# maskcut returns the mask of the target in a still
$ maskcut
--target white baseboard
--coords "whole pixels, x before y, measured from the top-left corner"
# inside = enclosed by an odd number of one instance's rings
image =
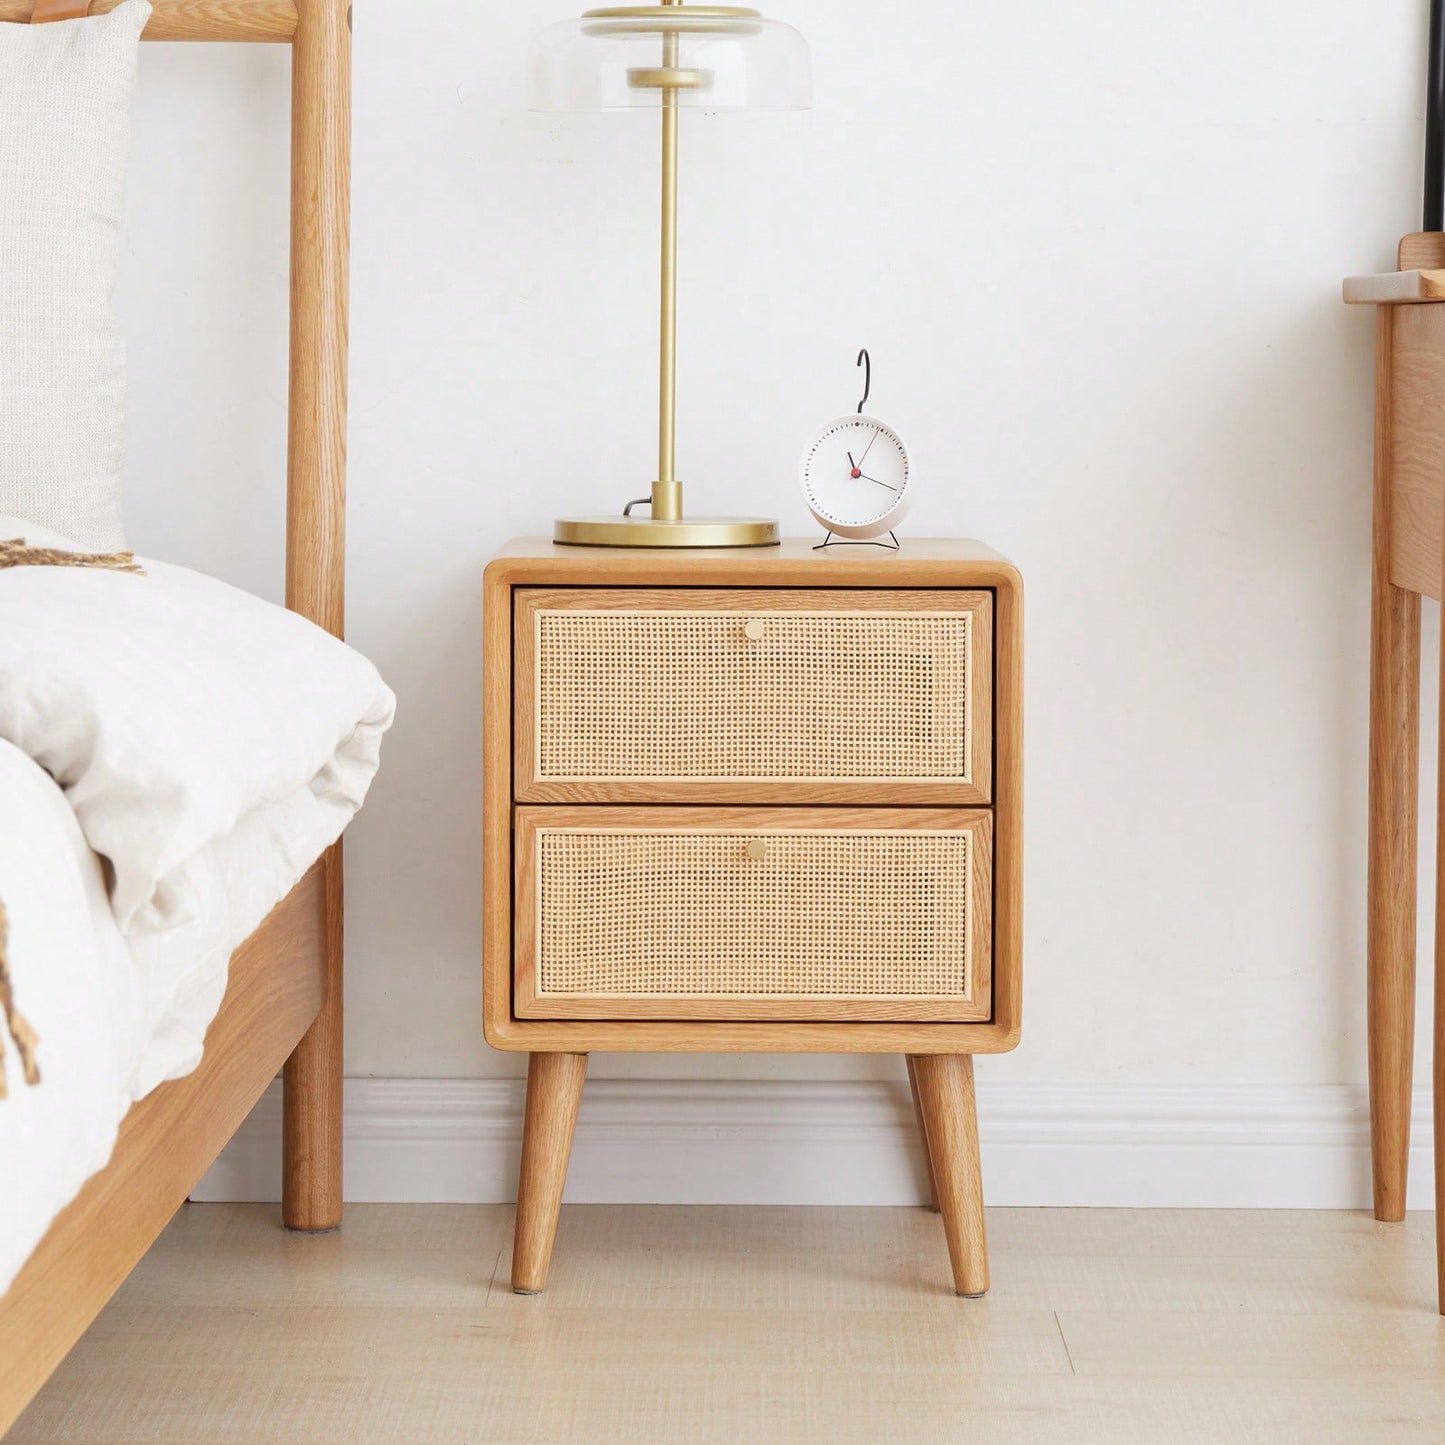
[[[1364,1208],[1370,1201],[1367,1111],[1362,1091],[1347,1086],[1261,1087],[982,1084],[979,1103],[986,1195],[993,1205],[1050,1206]],[[586,1089],[567,1186],[568,1202],[906,1205],[922,1198],[923,1176],[907,1085],[900,1082],[591,1081]],[[521,1081],[357,1079],[347,1081],[345,1107],[345,1197],[354,1202],[502,1202],[514,1198],[522,1115]],[[203,1200],[272,1200],[279,1197],[280,1086],[270,1091],[192,1196]],[[1429,1097],[1418,1090],[1412,1143],[1410,1207],[1430,1208]]]

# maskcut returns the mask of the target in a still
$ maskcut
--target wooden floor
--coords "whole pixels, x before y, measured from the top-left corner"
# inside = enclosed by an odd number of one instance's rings
[[[922,1209],[565,1208],[548,1294],[519,1299],[507,1287],[512,1210],[504,1207],[353,1206],[339,1236],[286,1236],[268,1206],[188,1205],[8,1438],[12,1441],[199,1442],[658,1442],[1015,1442],[1362,1444],[1445,1441],[1445,1324],[1434,1310],[1432,1216],[1391,1227],[1347,1213],[990,1210],[993,1290],[985,1302],[953,1297],[940,1220]]]

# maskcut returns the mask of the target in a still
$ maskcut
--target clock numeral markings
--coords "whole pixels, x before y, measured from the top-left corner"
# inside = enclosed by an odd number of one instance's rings
[[[908,460],[901,444],[889,429],[869,419],[852,417],[841,420],[816,439],[808,455],[807,471],[825,455],[824,448],[830,438],[836,438],[850,430],[869,430],[871,434],[861,452],[856,454],[850,449],[845,451],[848,477],[853,480],[862,480],[882,488],[900,500],[908,481]],[[902,461],[903,478],[901,484],[895,486],[865,472],[862,467],[883,431],[889,431],[890,438]],[[820,519],[839,520],[833,517],[831,510],[816,493],[815,487],[827,487],[820,477],[805,480],[805,488],[810,502]],[[899,502],[895,501],[884,505],[877,515],[886,517]]]

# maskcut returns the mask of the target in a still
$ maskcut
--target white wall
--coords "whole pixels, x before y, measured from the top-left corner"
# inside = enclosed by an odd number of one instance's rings
[[[679,462],[695,506],[781,515],[790,534],[811,531],[792,473],[808,430],[856,401],[855,351],[866,343],[876,363],[873,405],[909,439],[919,481],[907,536],[977,534],[1016,559],[1028,580],[1026,1026],[1019,1053],[980,1066],[994,1083],[1327,1086],[1361,1081],[1371,319],[1338,303],[1341,275],[1390,265],[1397,235],[1416,226],[1425,8],[1421,0],[1325,0],[1097,0],[1091,3],[776,1],[814,43],[817,108],[799,116],[685,119]],[[565,3],[371,0],[357,6],[350,634],[395,684],[402,706],[378,785],[349,842],[348,1071],[358,1076],[478,1078],[518,1071],[483,1044],[479,1021],[480,574],[492,549],[569,511],[610,507],[644,489],[653,450],[655,126],[643,117],[534,117],[522,104],[526,43]],[[123,308],[132,340],[133,427],[128,514],[134,542],[277,595],[283,463],[286,59],[278,49],[150,46],[145,53]],[[895,1060],[607,1057],[594,1070],[615,1076],[894,1078]]]

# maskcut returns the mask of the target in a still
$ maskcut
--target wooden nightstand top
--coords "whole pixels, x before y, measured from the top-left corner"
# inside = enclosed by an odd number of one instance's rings
[[[1020,576],[1009,560],[979,541],[947,539],[906,539],[898,552],[879,547],[835,545],[818,552],[812,539],[786,539],[776,547],[701,549],[606,548],[558,545],[545,538],[522,538],[506,543],[486,569],[489,581],[508,584],[584,585],[601,581],[644,586],[726,585],[915,587],[1002,586],[1021,592]]]

